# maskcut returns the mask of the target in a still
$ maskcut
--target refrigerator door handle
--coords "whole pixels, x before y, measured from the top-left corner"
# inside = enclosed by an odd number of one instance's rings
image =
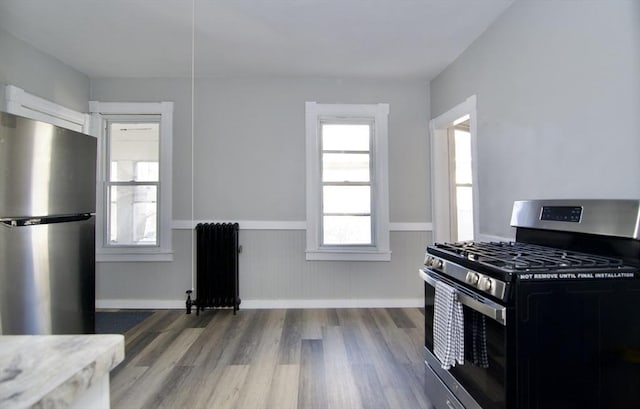
[[[36,217],[24,218],[0,219],[0,223],[4,226],[9,227],[24,227],[38,225],[82,221],[87,220],[92,217],[92,213],[82,213],[82,214],[59,216]]]

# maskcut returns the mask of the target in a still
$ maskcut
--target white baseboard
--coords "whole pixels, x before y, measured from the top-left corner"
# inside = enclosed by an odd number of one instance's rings
[[[408,298],[406,299],[317,299],[313,300],[293,299],[269,300],[241,300],[240,309],[275,309],[298,308],[307,309],[330,308],[417,308],[425,306],[423,298]],[[158,300],[142,299],[138,300],[124,299],[102,299],[96,301],[96,308],[101,309],[186,309],[185,300]]]
[[[284,299],[282,300],[250,300],[242,301],[241,308],[252,309],[269,309],[298,308],[307,309],[330,308],[407,308],[420,307],[424,306],[424,299],[328,299],[306,300],[300,299],[298,300]]]

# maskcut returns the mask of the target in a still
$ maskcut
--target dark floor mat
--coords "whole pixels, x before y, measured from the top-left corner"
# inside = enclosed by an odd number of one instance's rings
[[[95,334],[123,334],[147,318],[152,315],[153,311],[119,311],[115,312],[96,312],[95,329]]]

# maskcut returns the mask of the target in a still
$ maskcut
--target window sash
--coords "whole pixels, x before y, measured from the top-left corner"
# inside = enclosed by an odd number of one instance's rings
[[[375,155],[374,148],[374,118],[322,118],[318,120],[320,149],[318,149],[320,170],[319,174],[320,182],[320,210],[319,243],[321,247],[343,248],[350,247],[375,247],[376,243],[374,210],[375,206],[375,188],[374,177],[375,173],[374,160]],[[368,181],[325,181],[324,154],[342,155],[359,154],[368,156]],[[356,212],[352,211],[336,212],[325,211],[325,189],[329,186],[336,186],[355,187],[362,186],[369,187],[369,212]],[[324,150],[324,127],[335,125],[368,125],[368,149],[347,149],[343,150],[329,149]],[[368,240],[357,240],[341,243],[335,243],[327,242],[325,223],[326,218],[331,216],[346,217],[369,217]]]
[[[157,182],[106,182],[105,196],[107,204],[106,208],[105,229],[105,245],[109,247],[125,248],[129,247],[133,248],[142,247],[159,247],[160,243],[160,219],[161,204],[159,199],[160,195],[160,184]],[[114,187],[155,187],[155,201],[136,200],[133,192],[134,197],[131,201],[132,213],[132,221],[131,230],[135,229],[136,223],[136,214],[134,208],[136,204],[151,203],[155,206],[155,215],[154,219],[155,229],[155,238],[154,242],[149,242],[141,241],[134,243],[129,242],[125,243],[121,242],[114,242],[112,239],[112,225],[114,216],[113,213],[113,206],[117,204],[117,199],[114,200],[112,193]]]
[[[161,120],[160,115],[125,114],[127,115],[105,115],[105,128],[104,173],[105,177],[104,188],[105,215],[103,233],[103,245],[107,248],[160,248],[162,240],[162,229],[160,223],[160,216],[162,211],[161,204],[161,181],[138,181],[134,180],[124,181],[120,180],[112,174],[112,142],[111,125],[115,123],[120,124],[128,124],[155,123],[160,124]],[[113,202],[111,196],[112,188],[121,186],[124,187],[138,187],[151,186],[155,187],[156,198],[155,203],[156,216],[155,217],[155,242],[150,243],[142,241],[137,243],[114,243],[111,239],[112,232]],[[158,130],[158,156],[157,160],[159,169],[163,166],[161,159],[161,127]],[[145,162],[150,162],[144,158],[137,160],[133,159],[131,160],[134,164],[133,170],[135,174],[136,163]],[[135,213],[133,213],[131,229],[135,229]],[[135,199],[132,203],[132,212],[135,204],[144,202],[135,202]]]
[[[160,242],[159,232],[160,226],[160,203],[159,199],[160,195],[158,182],[108,182],[105,196],[108,203],[105,234],[107,238],[105,242],[109,247],[118,248],[158,247]],[[154,226],[155,236],[155,240],[152,242],[141,240],[134,242],[115,242],[112,240],[114,219],[117,220],[118,214],[113,214],[114,205],[117,207],[118,199],[114,199],[112,193],[114,187],[155,187],[155,201],[135,200],[136,192],[130,193],[134,196],[131,201],[131,227],[132,236],[131,241],[135,241],[135,230],[139,222],[136,218],[137,216],[135,209],[136,205],[148,203],[152,203],[155,209]]]
[[[371,248],[372,226],[370,215],[329,215],[325,214],[322,218],[323,232],[323,247],[328,248],[338,249],[341,248]],[[342,242],[340,235],[341,228],[354,229],[349,236],[349,242]],[[339,226],[333,225],[334,229],[324,229],[324,226],[329,225],[341,219]],[[362,222],[366,223],[364,226]]]

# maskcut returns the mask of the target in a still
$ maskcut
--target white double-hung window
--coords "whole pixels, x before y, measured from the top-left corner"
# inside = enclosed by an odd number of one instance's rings
[[[390,261],[388,218],[388,104],[322,104],[306,102],[307,187],[307,260],[364,260]]]
[[[97,261],[168,261],[172,259],[171,240],[171,176],[172,120],[173,104],[169,102],[155,103],[109,103],[91,102],[93,132],[99,137],[98,186],[96,217]]]
[[[108,239],[104,242],[108,246],[158,246],[158,194],[160,185],[159,166],[160,118],[156,116],[135,116],[131,118],[106,118],[106,160],[105,195],[109,203],[105,213],[107,221],[106,226]]]

